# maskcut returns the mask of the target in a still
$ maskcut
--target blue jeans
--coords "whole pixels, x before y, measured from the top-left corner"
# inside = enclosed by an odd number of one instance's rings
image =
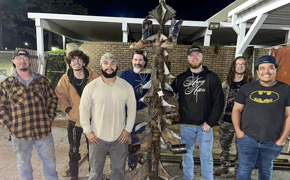
[[[51,134],[46,137],[38,140],[21,140],[13,136],[11,136],[12,144],[16,156],[17,166],[21,180],[32,180],[33,178],[33,171],[31,163],[31,158],[32,154],[31,153],[34,145],[36,149],[38,156],[42,161],[43,165],[43,169],[44,175],[47,180],[56,180],[58,179],[58,175],[56,169],[56,164],[55,151],[53,138]]]
[[[213,132],[212,128],[208,131],[204,131],[200,128],[202,127],[195,128],[191,127],[187,127],[183,125],[180,125],[180,129],[181,141],[182,144],[186,144],[187,153],[183,154],[183,164],[184,180],[190,180],[194,179],[194,164],[193,153],[195,145],[195,139],[197,139],[199,147],[199,150],[201,165],[202,176],[204,180],[213,180],[213,160],[212,156],[213,144]]]
[[[273,162],[276,157],[278,157],[283,148],[283,146],[278,146],[273,142],[265,142],[256,140],[248,136],[243,137],[245,138],[237,138],[237,140],[239,152],[238,151],[239,157],[239,166],[237,176],[237,180],[250,180],[252,171],[255,167],[256,163],[257,164],[259,173],[259,180],[270,180],[272,179],[273,167]]]

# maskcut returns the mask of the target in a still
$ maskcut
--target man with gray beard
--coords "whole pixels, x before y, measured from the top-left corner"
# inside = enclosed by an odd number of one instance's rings
[[[136,134],[141,134],[145,130],[145,126],[141,127],[140,129],[136,129],[136,126],[141,123],[145,121],[148,113],[147,111],[148,111],[145,104],[144,103],[139,101],[148,91],[148,89],[143,89],[143,85],[144,85],[149,81],[151,76],[150,71],[149,69],[145,69],[147,64],[147,61],[146,52],[142,51],[134,51],[132,60],[132,64],[133,68],[122,72],[120,75],[120,77],[127,81],[127,82],[131,84],[134,90],[136,101],[137,111],[135,123],[133,129],[131,133],[131,144],[138,143],[139,139]],[[137,164],[138,156],[134,153],[129,151],[128,163],[129,169],[129,170],[133,170],[136,168]]]

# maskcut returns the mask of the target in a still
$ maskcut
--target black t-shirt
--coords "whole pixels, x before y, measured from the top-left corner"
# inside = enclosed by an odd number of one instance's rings
[[[80,96],[81,97],[83,90],[83,86],[82,85],[84,81],[84,79],[80,79],[76,78],[74,79],[75,81],[76,86],[75,87],[77,91]]]
[[[234,99],[237,93],[241,87],[241,86],[245,84],[244,80],[241,81],[237,82],[235,82],[233,83],[231,88],[230,89],[228,94],[227,103],[225,111],[224,121],[231,123],[232,123],[231,115],[234,103]]]
[[[287,84],[278,81],[274,86],[269,87],[265,87],[261,85],[259,81],[254,81],[256,82],[249,83],[241,87],[234,100],[239,103],[244,105],[241,122],[241,128],[244,133],[249,136],[257,140],[264,141],[274,141],[278,140],[281,135],[283,128],[285,118],[284,120],[285,107],[290,106],[290,86]]]

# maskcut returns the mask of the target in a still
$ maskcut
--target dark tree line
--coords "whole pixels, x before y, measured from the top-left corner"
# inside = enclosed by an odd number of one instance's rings
[[[67,14],[79,14],[83,15],[87,14],[87,9],[79,5],[74,3],[73,0],[0,0],[0,50],[2,50],[8,46],[9,48],[22,47],[24,46],[24,41],[30,41],[32,44],[36,42],[35,37],[35,24],[33,20],[28,19],[27,14],[29,12],[54,13]],[[49,51],[53,41],[57,43],[61,43],[61,37],[57,35],[54,35],[50,32],[45,31],[46,46]],[[29,48],[33,48],[30,44]]]

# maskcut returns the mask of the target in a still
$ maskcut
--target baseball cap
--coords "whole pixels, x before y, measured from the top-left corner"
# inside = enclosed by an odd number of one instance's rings
[[[100,60],[100,65],[102,65],[102,63],[106,60],[110,59],[116,62],[117,66],[118,65],[118,61],[116,57],[112,54],[111,53],[107,53],[103,55]]]
[[[188,49],[187,54],[188,55],[189,55],[193,52],[196,52],[203,53],[202,49],[198,46],[192,46]]]
[[[29,53],[25,50],[20,50],[22,49],[18,50],[15,50],[13,54],[13,60],[16,56],[23,55],[29,58],[30,60],[30,56]]]
[[[276,61],[275,57],[274,57],[270,55],[266,55],[261,57],[257,60],[256,66],[259,66],[260,64],[267,63],[271,63],[275,65],[276,67],[277,65]]]

